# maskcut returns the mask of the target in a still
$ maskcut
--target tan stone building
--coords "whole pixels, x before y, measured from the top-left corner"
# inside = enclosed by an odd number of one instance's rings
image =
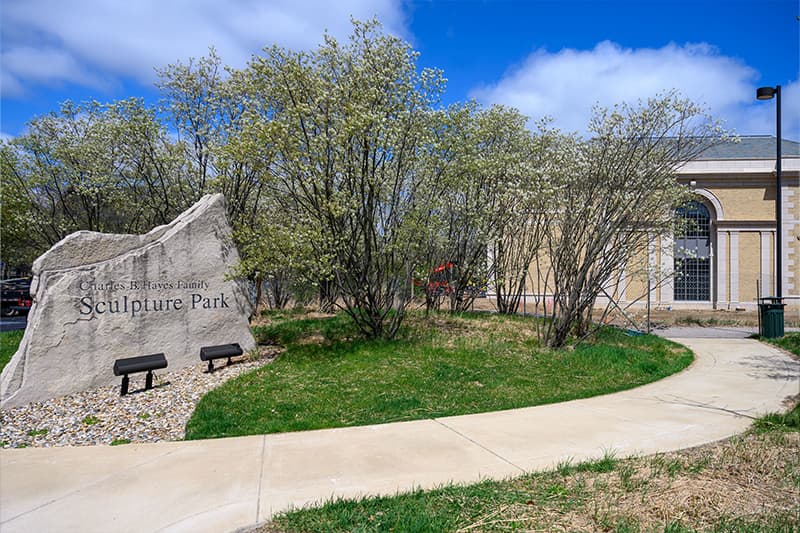
[[[739,142],[720,145],[706,151],[699,159],[687,163],[678,171],[678,180],[695,190],[698,199],[678,213],[694,222],[686,234],[652,242],[647,257],[631,258],[628,271],[621,272],[618,279],[610,280],[606,289],[622,307],[647,305],[648,281],[645,271],[650,271],[650,302],[653,307],[679,309],[756,309],[758,297],[775,295],[776,183],[775,136],[742,136]],[[800,319],[800,143],[784,140],[782,144],[782,291],[787,303],[787,318]],[[537,302],[548,302],[547,290],[536,286],[537,274],[532,270],[526,290],[529,304],[532,294]],[[607,305],[608,299],[598,298],[598,305]]]
[[[657,305],[689,308],[742,309],[755,308],[758,296],[771,296],[775,294],[776,182],[775,138],[767,136],[741,137],[738,143],[721,145],[707,151],[697,160],[687,163],[680,169],[678,179],[693,188],[700,200],[688,209],[681,210],[681,214],[696,221],[690,235],[677,237],[671,245],[659,247],[655,258],[651,252],[650,262],[657,260],[662,271],[673,270],[679,274],[658,288],[653,296]],[[784,140],[782,144],[782,292],[790,306],[798,308],[800,291],[800,143]]]

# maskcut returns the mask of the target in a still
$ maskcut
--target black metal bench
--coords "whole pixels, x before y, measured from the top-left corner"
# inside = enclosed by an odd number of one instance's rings
[[[128,392],[129,381],[128,374],[147,371],[145,390],[152,389],[153,373],[151,371],[167,367],[167,361],[163,352],[156,354],[119,359],[115,361],[113,371],[115,376],[123,375],[120,392],[120,396],[125,396]]]
[[[201,347],[200,352],[200,359],[203,361],[208,361],[208,372],[213,372],[214,368],[213,363],[213,359],[227,358],[227,364],[231,365],[231,357],[242,355],[243,351],[238,343],[231,344],[228,344],[212,346]]]

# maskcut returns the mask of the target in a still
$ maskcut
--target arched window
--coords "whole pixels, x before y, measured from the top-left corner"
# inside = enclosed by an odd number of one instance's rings
[[[675,301],[711,301],[711,264],[710,215],[708,209],[701,202],[693,201],[676,210],[678,218],[678,229],[675,239],[674,261],[675,261],[674,297]]]

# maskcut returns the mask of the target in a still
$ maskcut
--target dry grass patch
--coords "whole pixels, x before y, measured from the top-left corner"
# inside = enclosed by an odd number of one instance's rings
[[[618,460],[609,455],[598,461],[575,464],[561,464],[555,471],[533,474],[502,482],[488,481],[473,485],[445,487],[430,491],[418,491],[393,497],[332,501],[320,507],[294,511],[277,516],[273,522],[258,529],[258,533],[347,531],[488,532],[512,531],[629,532],[794,532],[800,530],[800,439],[795,414],[783,415],[784,424],[772,425],[769,431],[754,430],[728,440],[682,451],[624,460]]]
[[[446,348],[453,348],[460,344],[483,343],[487,341],[497,340],[534,345],[539,345],[539,333],[537,329],[537,321],[529,318],[486,313],[471,313],[460,315],[432,314],[427,317],[419,312],[407,315],[406,322],[407,328],[423,335],[434,333],[442,339]]]
[[[581,531],[612,530],[622,524],[636,524],[635,530],[660,531],[670,524],[683,524],[692,530],[713,531],[723,517],[769,522],[772,516],[798,513],[798,485],[800,473],[800,433],[749,434],[720,443],[680,452],[624,461],[611,473],[597,475],[588,479],[586,474],[574,474],[568,481],[575,491],[583,485],[590,492],[584,505],[565,514],[551,513],[547,521],[549,526]]]
[[[651,319],[653,327],[681,326],[724,327],[758,327],[758,312],[754,310],[741,311],[722,309],[666,309],[654,307],[651,311]],[[641,301],[641,306],[632,306],[625,311],[632,318],[641,326],[645,326],[647,313],[644,306],[646,301]],[[787,306],[785,313],[785,326],[790,327],[800,327],[800,308]],[[496,304],[494,300],[489,298],[477,298],[474,305],[475,310],[496,311]],[[622,327],[630,327],[630,323],[617,311],[612,309],[609,315],[609,323]],[[534,311],[534,307],[530,301],[526,311],[530,314]],[[540,304],[538,311],[543,311]]]

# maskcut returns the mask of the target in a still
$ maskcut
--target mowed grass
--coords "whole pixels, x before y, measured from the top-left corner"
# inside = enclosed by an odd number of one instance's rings
[[[25,330],[17,330],[15,331],[0,332],[0,372],[6,366],[17,349],[22,339]]]
[[[597,531],[689,533],[694,531],[740,533],[786,533],[800,530],[800,501],[796,498],[800,487],[800,410],[796,408],[789,413],[772,415],[757,422],[755,430],[722,442],[678,452],[621,460],[609,454],[598,460],[580,463],[564,462],[552,471],[530,474],[502,481],[488,480],[477,484],[445,486],[434,490],[420,490],[391,497],[369,497],[361,499],[339,499],[317,506],[280,513],[271,522],[256,529],[255,533],[393,532],[441,533],[452,532],[555,531],[593,532]]]
[[[410,316],[397,340],[362,340],[345,316],[301,319],[276,315],[272,324],[254,330],[260,341],[285,345],[286,351],[271,364],[227,382],[201,399],[186,429],[186,439],[209,438],[374,424],[516,408],[583,398],[630,388],[659,379],[685,368],[694,359],[689,349],[653,336],[630,337],[615,329],[604,329],[595,340],[562,350],[552,350],[538,346],[535,319],[479,313],[460,316],[440,315],[429,318],[417,314]]]

